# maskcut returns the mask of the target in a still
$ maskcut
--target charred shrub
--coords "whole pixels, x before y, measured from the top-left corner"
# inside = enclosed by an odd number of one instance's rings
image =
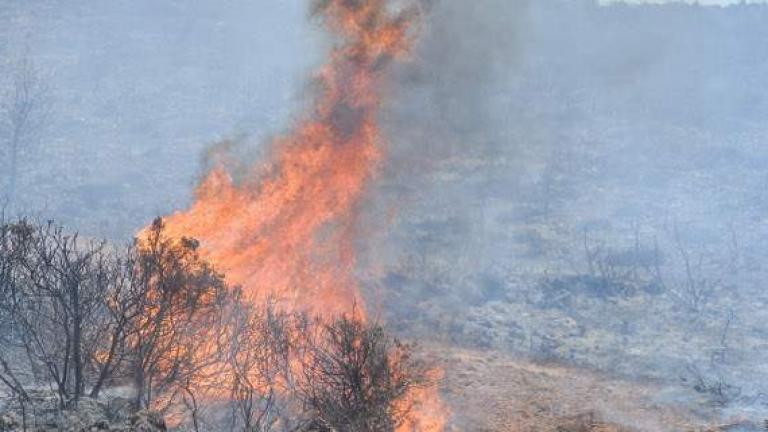
[[[87,241],[51,223],[37,224],[24,220],[0,225],[0,389],[12,392],[22,409],[34,403],[35,389],[51,385],[56,415],[97,399],[109,387],[126,386],[131,390],[130,399],[124,397],[116,410],[126,415],[149,410],[163,414],[170,413],[193,430],[284,431],[290,430],[391,431],[407,420],[414,404],[408,392],[429,384],[425,364],[416,358],[413,346],[389,336],[381,326],[358,318],[320,319],[282,309],[274,298],[263,304],[245,300],[240,289],[226,286],[223,276],[201,257],[197,240],[170,237],[159,218],[131,244],[120,249],[101,241]]]
[[[344,317],[321,327],[312,345],[303,367],[305,378],[300,394],[315,416],[314,423],[316,430],[332,430],[348,432],[377,431],[393,431],[406,417],[411,407],[406,399],[409,390],[417,386],[426,385],[426,370],[423,364],[413,357],[413,347],[388,336],[381,326],[366,324],[360,321]]]
[[[203,350],[212,348],[199,343],[201,337],[216,340],[213,333],[220,330],[219,315],[226,300],[226,289],[222,277],[198,256],[196,241],[189,239],[171,240],[165,235],[162,220],[157,219],[145,237],[124,249],[112,247],[103,241],[87,240],[50,222],[40,224],[24,220],[0,224],[0,339],[0,383],[20,398],[29,400],[29,389],[39,385],[51,385],[55,390],[62,408],[86,395],[97,398],[104,387],[113,384],[118,377],[132,379],[137,392],[135,409],[150,407],[154,399],[178,392],[176,385],[194,376],[210,358]]]

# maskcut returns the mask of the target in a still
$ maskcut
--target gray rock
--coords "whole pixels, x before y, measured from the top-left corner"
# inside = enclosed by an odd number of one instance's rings
[[[162,416],[154,412],[142,411],[131,414],[128,403],[124,400],[112,400],[105,402],[88,398],[83,398],[76,402],[70,402],[64,410],[58,409],[57,400],[51,395],[37,395],[24,405],[24,411],[18,402],[10,402],[0,415],[0,432],[19,432],[23,431],[22,411],[25,415],[27,429],[39,432],[159,432],[168,431]]]
[[[21,428],[21,421],[12,413],[8,413],[0,415],[0,432],[7,432],[16,430]]]

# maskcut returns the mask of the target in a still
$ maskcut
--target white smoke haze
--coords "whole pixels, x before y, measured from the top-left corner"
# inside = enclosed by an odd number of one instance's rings
[[[463,345],[579,364],[619,376],[654,378],[669,386],[657,392],[658,400],[694,407],[703,396],[715,401],[707,414],[750,418],[757,423],[765,413],[759,374],[766,355],[749,347],[760,343],[762,333],[751,331],[764,314],[762,299],[748,306],[743,300],[761,298],[762,270],[743,271],[748,261],[759,263],[765,231],[762,165],[768,156],[763,146],[766,93],[758,82],[766,52],[755,32],[767,9],[759,5],[717,9],[678,5],[631,7],[619,4],[599,8],[587,2],[463,2],[446,0],[432,4],[426,31],[410,63],[401,67],[396,97],[386,118],[391,138],[391,160],[380,184],[378,212],[395,221],[392,233],[370,246],[376,276],[371,284],[391,302],[382,307],[405,333],[417,332]],[[622,418],[621,412],[603,407],[608,417],[647,430],[660,430],[652,418]],[[685,275],[686,262],[697,269]]]
[[[358,270],[374,313],[403,337],[426,341],[447,363],[447,402],[489,409],[484,413],[453,409],[458,430],[480,430],[475,421],[499,422],[503,411],[524,410],[536,391],[519,383],[546,374],[558,416],[566,417],[594,410],[603,419],[644,430],[680,430],[683,423],[699,425],[742,421],[745,429],[768,418],[765,279],[768,139],[768,5],[725,1],[685,3],[500,0],[423,0],[416,44],[406,60],[394,66],[381,119],[386,134],[385,159],[364,204],[357,243],[361,254]],[[305,110],[313,82],[308,78],[331,44],[308,15],[308,2],[248,0],[178,2],[124,1],[0,0],[0,86],[16,59],[29,58],[50,76],[52,113],[41,142],[22,156],[23,170],[13,210],[51,217],[93,236],[125,239],[154,216],[186,207],[201,173],[222,160],[235,173],[263,157],[264,142],[290,128]],[[461,380],[502,384],[475,388]],[[5,172],[8,153],[0,153],[0,173]],[[485,371],[511,374],[489,379]],[[584,398],[583,410],[572,406]]]

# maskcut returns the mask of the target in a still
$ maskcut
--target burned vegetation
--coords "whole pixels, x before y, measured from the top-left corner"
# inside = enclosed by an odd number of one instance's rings
[[[157,218],[141,237],[122,247],[78,236],[50,222],[40,224],[24,219],[0,224],[0,381],[7,413],[0,417],[0,430],[56,430],[61,427],[135,428],[140,420],[154,429],[165,429],[164,415],[172,425],[197,430],[266,431],[393,431],[408,420],[414,405],[410,392],[436,384],[427,378],[427,365],[415,355],[414,347],[390,337],[380,325],[345,316],[330,318],[286,311],[277,297],[261,304],[245,300],[239,288],[227,286],[225,278],[200,257],[196,239],[167,237],[162,219]],[[76,417],[84,410],[104,414],[93,418]]]

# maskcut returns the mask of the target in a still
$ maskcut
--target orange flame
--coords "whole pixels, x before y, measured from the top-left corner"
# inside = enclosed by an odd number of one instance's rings
[[[199,186],[194,204],[186,211],[175,213],[165,220],[170,236],[191,236],[201,241],[203,256],[226,274],[229,284],[241,286],[248,299],[254,301],[278,298],[283,307],[329,317],[346,313],[365,319],[365,312],[354,272],[355,263],[354,242],[357,211],[364,192],[382,159],[382,137],[377,121],[381,98],[381,71],[389,61],[406,54],[411,44],[409,28],[414,16],[412,9],[394,14],[387,0],[321,0],[315,3],[316,13],[343,42],[332,51],[329,63],[318,72],[320,92],[314,108],[291,134],[272,142],[270,163],[252,168],[237,183],[223,166],[216,167]],[[412,396],[431,400],[414,406],[430,408],[429,419],[411,421],[400,430],[438,431],[443,429],[442,408],[436,391]]]
[[[197,190],[196,201],[189,210],[172,215],[166,220],[169,234],[193,236],[202,242],[205,256],[226,274],[230,283],[241,286],[252,300],[275,296],[291,307],[321,314],[337,314],[360,309],[361,299],[353,273],[355,257],[352,243],[357,205],[382,156],[380,145],[381,138],[376,119],[380,103],[379,72],[387,61],[406,52],[409,44],[407,15],[389,16],[383,0],[360,1],[336,0],[318,3],[318,13],[325,18],[329,27],[344,38],[345,43],[333,51],[330,63],[321,69],[318,76],[322,91],[314,111],[290,136],[278,139],[273,144],[273,161],[262,167],[253,167],[241,182],[236,183],[222,166],[213,170]]]
[[[396,432],[441,432],[445,430],[448,414],[448,410],[443,403],[437,387],[433,385],[432,386],[416,387],[411,388],[405,396],[396,403],[396,408],[408,408],[408,414],[402,421],[400,425],[396,428]],[[443,369],[435,368],[427,371],[427,380],[435,383],[442,380],[444,373]]]

